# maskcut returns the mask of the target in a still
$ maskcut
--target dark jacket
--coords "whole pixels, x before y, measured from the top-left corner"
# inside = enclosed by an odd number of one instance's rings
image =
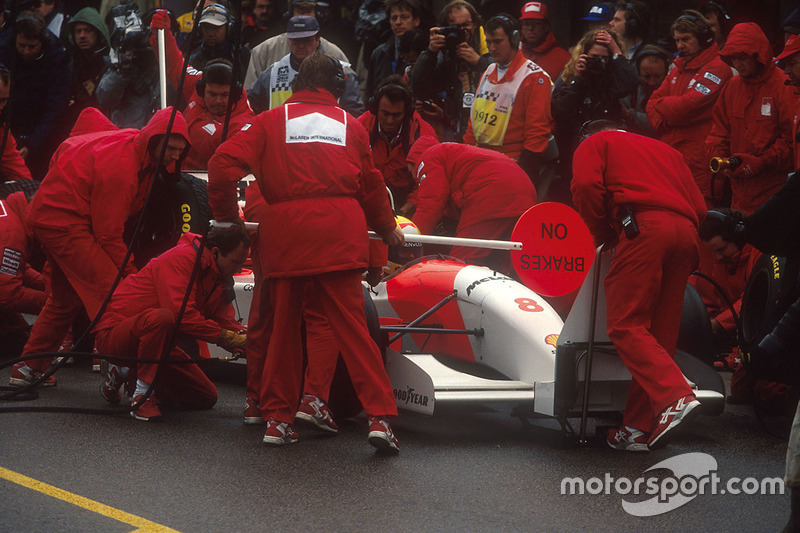
[[[48,159],[58,144],[57,129],[69,102],[70,82],[69,59],[62,45],[54,35],[48,33],[40,56],[31,62],[24,62],[17,53],[12,39],[9,47],[0,49],[0,62],[10,69],[13,81],[8,106],[10,111],[9,122],[12,132],[20,147],[28,147],[32,156],[38,158],[44,157]]]
[[[383,79],[393,74],[400,74],[402,75],[407,65],[400,57],[396,49],[396,38],[392,33],[387,41],[375,48],[372,53],[369,60],[366,93],[367,97],[373,96],[375,89]]]
[[[227,40],[223,45],[215,47],[210,47],[204,42],[196,49],[194,50],[190,56],[189,64],[196,69],[201,71],[204,70],[206,63],[214,59],[222,59],[233,60],[233,45]],[[244,81],[250,59],[250,49],[245,46],[239,48],[239,60],[238,75],[239,81],[243,83]]]
[[[581,126],[590,120],[605,119],[622,122],[622,115],[619,99],[636,91],[639,84],[638,74],[634,65],[621,55],[616,59],[611,61],[607,72],[598,77],[576,76],[566,83],[562,76],[558,78],[553,89],[551,104],[551,111],[556,127],[556,137],[560,154],[568,154],[569,166],[571,168],[571,156],[578,144]]]
[[[97,10],[88,7],[81,10],[70,19],[68,26],[67,49],[71,57],[72,84],[71,93],[72,101],[67,112],[69,130],[82,110],[88,107],[99,107],[96,95],[96,90],[103,75],[110,65],[108,57],[110,37],[106,26]],[[93,51],[84,51],[78,48],[74,41],[73,27],[78,22],[87,24],[93,27],[98,31],[99,37],[98,48]]]
[[[461,140],[466,130],[471,110],[471,102],[464,103],[464,93],[469,91],[473,96],[483,73],[493,60],[490,54],[483,54],[474,69],[460,61],[451,57],[448,51],[435,53],[426,48],[420,55],[410,73],[410,84],[415,97],[421,100],[433,99],[440,102],[440,95],[444,94],[443,108],[445,119],[445,140]],[[467,91],[465,91],[461,78],[466,78]],[[479,51],[479,44],[471,43],[472,48]],[[477,40],[480,33],[477,29],[475,35]]]

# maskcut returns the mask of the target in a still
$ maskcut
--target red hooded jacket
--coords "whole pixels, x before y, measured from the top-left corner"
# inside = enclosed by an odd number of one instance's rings
[[[571,57],[569,52],[559,46],[554,34],[550,31],[543,42],[538,46],[534,48],[528,48],[522,43],[520,43],[520,49],[525,57],[535,63],[540,67],[549,75],[551,79],[556,79],[562,71],[564,67]]]
[[[417,196],[417,208],[412,219],[422,234],[430,234],[448,207],[455,207],[460,213],[457,233],[472,225],[486,220],[518,217],[536,203],[536,191],[526,173],[512,160],[504,155],[494,151],[467,145],[452,143],[443,143],[432,146],[425,151],[417,168],[417,179],[420,184]]]
[[[407,153],[410,148],[419,137],[426,136],[436,137],[435,131],[415,110],[406,131],[402,132],[404,138],[394,146],[390,146],[385,137],[377,131],[377,118],[371,111],[361,115],[358,120],[368,132],[372,153],[373,161],[376,167],[381,173],[387,186],[391,189],[413,189],[417,186],[414,178],[409,174],[406,161]],[[395,204],[396,208],[402,207]]]
[[[712,110],[723,88],[732,77],[732,69],[719,58],[719,49],[716,43],[712,43],[709,47],[688,61],[680,57],[675,60],[675,66],[669,73],[660,87],[655,90],[647,104],[647,115],[650,122],[661,135],[660,139],[682,153],[704,196],[710,198],[711,174],[705,148],[705,141],[711,128]]]
[[[269,207],[259,229],[259,242],[270,256],[270,261],[264,266],[267,277],[292,277],[363,268],[368,266],[368,245],[367,224],[381,236],[392,232],[396,226],[381,175],[373,165],[367,133],[358,121],[340,108],[330,93],[321,89],[296,91],[285,105],[259,114],[251,127],[222,144],[209,162],[209,200],[215,218],[219,220],[235,220],[238,216],[236,188],[239,179],[252,172]]]
[[[731,207],[750,213],[781,188],[789,171],[793,170],[792,123],[796,107],[796,100],[790,87],[784,84],[787,76],[772,63],[772,52],[768,40],[759,27],[753,23],[743,23],[735,26],[729,35],[722,53],[723,59],[739,53],[757,55],[756,60],[765,68],[759,77],[747,79],[737,75],[725,86],[713,110],[713,124],[706,142],[707,158],[718,156],[727,157],[737,154],[743,154],[752,158],[752,164],[744,165],[730,175],[733,194]],[[751,167],[752,175],[745,175],[743,171],[745,166]]]
[[[602,131],[591,136],[580,144],[573,157],[573,178],[571,188],[575,205],[595,239],[605,239],[616,225],[616,205],[631,204],[638,210],[669,210],[685,217],[698,227],[706,212],[705,202],[681,154],[666,144],[654,139],[622,131]]]
[[[49,228],[79,227],[87,229],[116,265],[120,265],[127,249],[122,237],[126,220],[142,209],[151,182],[153,162],[148,153],[148,145],[154,136],[165,134],[172,109],[168,107],[157,112],[142,130],[126,129],[115,131],[102,131],[71,137],[62,143],[51,161],[49,171],[29,206],[28,219],[31,225]],[[171,132],[188,140],[188,130],[183,116],[178,112]]]
[[[38,314],[44,305],[46,298],[42,276],[27,265],[33,246],[33,239],[26,229],[24,219],[27,202],[25,192],[17,192],[8,196],[6,200],[0,201],[0,254],[2,258],[0,264],[0,309],[16,312]]]
[[[177,245],[149,262],[140,271],[125,278],[116,289],[106,311],[94,330],[99,331],[113,327],[125,319],[151,309],[166,309],[178,314],[193,270],[199,247],[200,236],[187,232],[180,239]],[[235,319],[234,309],[226,295],[226,281],[220,278],[220,272],[209,249],[204,247],[198,274],[178,331],[200,340],[217,343],[222,328],[238,331],[242,327]]]

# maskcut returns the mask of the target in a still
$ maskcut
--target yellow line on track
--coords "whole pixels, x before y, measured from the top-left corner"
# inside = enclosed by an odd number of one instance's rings
[[[138,528],[130,533],[179,533],[175,530],[155,523],[84,497],[66,491],[53,486],[0,467],[0,479],[5,479],[14,483],[77,506]]]

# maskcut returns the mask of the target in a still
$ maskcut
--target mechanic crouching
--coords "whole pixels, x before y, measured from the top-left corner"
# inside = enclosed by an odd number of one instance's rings
[[[613,246],[611,267],[604,280],[608,335],[632,376],[621,428],[608,431],[607,442],[611,448],[630,451],[646,451],[664,446],[676,428],[698,414],[699,403],[674,360],[687,279],[698,264],[699,254],[697,229],[706,212],[704,199],[680,152],[656,140],[622,131],[612,121],[595,121],[587,129],[590,136],[581,142],[574,156],[572,190],[575,204],[597,243]]]
[[[29,226],[46,253],[50,272],[50,292],[23,351],[23,356],[56,351],[83,305],[91,320],[97,315],[122,265],[127,249],[123,236],[126,221],[140,212],[145,202],[162,145],[166,144],[163,173],[178,167],[188,150],[188,129],[183,116],[178,112],[170,137],[165,137],[172,108],[166,108],[157,112],[143,130],[103,131],[72,137],[62,143],[51,161],[50,169],[28,208]],[[40,378],[51,362],[52,358],[41,358],[18,363],[12,369],[10,383],[18,386],[32,383]],[[136,271],[132,258],[125,267],[125,275]]]
[[[166,345],[175,333],[202,341],[215,343],[229,352],[244,351],[246,335],[241,333],[231,304],[234,273],[240,273],[249,251],[249,237],[239,224],[212,225],[203,244],[200,236],[189,233],[183,234],[178,245],[152,260],[140,271],[126,278],[118,287],[96,328],[96,345],[100,353],[143,360],[153,360],[165,357]],[[199,409],[210,409],[217,401],[217,389],[197,364],[175,364],[173,360],[190,359],[189,354],[174,345],[162,365],[140,362],[133,367],[134,375],[130,375],[131,368],[111,363],[101,388],[102,397],[114,405],[121,401],[120,387],[127,381],[135,382],[131,415],[138,420],[153,421],[161,417],[159,401]],[[179,324],[177,318],[198,259],[200,263],[184,313]]]

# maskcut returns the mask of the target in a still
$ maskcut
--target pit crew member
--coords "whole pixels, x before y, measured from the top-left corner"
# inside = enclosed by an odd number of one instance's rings
[[[162,356],[176,326],[176,320],[190,282],[197,256],[201,252],[199,270],[177,331],[181,335],[216,344],[231,352],[245,349],[246,335],[239,332],[242,328],[236,320],[230,297],[233,286],[233,275],[240,272],[248,256],[249,237],[239,224],[223,226],[211,225],[203,247],[200,236],[190,233],[184,234],[176,246],[152,260],[140,271],[127,277],[117,288],[105,312],[95,328],[97,350],[104,354],[143,359],[158,359]],[[189,355],[179,347],[173,346],[160,370],[156,364],[138,363],[132,368],[111,363],[101,388],[102,396],[112,404],[120,403],[123,382],[137,380],[131,403],[136,407],[130,414],[138,420],[153,421],[161,418],[159,400],[199,409],[210,409],[217,401],[216,387],[197,364],[169,364],[169,359],[190,359]],[[155,383],[154,392],[145,398],[146,391]]]
[[[48,257],[51,283],[46,303],[35,324],[22,355],[57,351],[82,304],[91,319],[96,316],[120,268],[127,249],[122,237],[126,221],[142,209],[152,179],[162,143],[166,143],[163,173],[176,171],[189,148],[187,125],[182,115],[177,113],[171,136],[165,136],[172,109],[168,107],[157,112],[142,130],[127,129],[115,131],[104,131],[71,137],[61,144],[53,158],[47,175],[28,208],[29,226]],[[41,376],[51,362],[50,357],[14,364],[9,382],[18,386],[31,383]],[[130,275],[135,269],[133,259],[127,263],[125,272]]]
[[[191,148],[183,166],[187,169],[196,170],[207,170],[208,160],[222,141],[222,133],[230,97],[235,99],[229,123],[228,138],[251,123],[254,114],[240,84],[233,82],[233,67],[231,62],[223,59],[206,62],[203,72],[188,66],[184,83],[183,97],[188,103],[184,115],[188,125]],[[167,74],[169,81],[174,87],[178,87],[184,59],[170,30],[170,19],[167,10],[157,10],[152,17],[151,29],[165,29]],[[155,30],[151,39],[151,46],[157,46]]]
[[[729,178],[732,196],[730,207],[749,214],[780,189],[786,178],[786,174],[793,169],[792,139],[792,122],[796,109],[796,99],[791,88],[786,85],[786,75],[773,64],[771,46],[759,26],[753,23],[741,23],[733,28],[721,53],[721,58],[739,72],[724,88],[713,110],[713,124],[706,142],[707,156],[728,158],[734,155],[741,163],[733,170],[723,170],[724,175]]]
[[[213,214],[219,220],[238,220],[236,183],[252,171],[269,207],[259,230],[260,263],[269,281],[269,291],[274,310],[274,325],[262,379],[260,408],[267,423],[264,442],[273,446],[296,442],[299,436],[292,427],[301,391],[302,361],[300,330],[304,297],[319,301],[332,328],[359,397],[369,418],[369,443],[383,450],[400,451],[387,419],[397,412],[390,384],[378,350],[369,335],[364,314],[361,274],[367,266],[368,244],[367,223],[391,245],[403,243],[402,232],[396,227],[380,173],[374,168],[369,150],[367,132],[335,102],[344,89],[344,73],[339,62],[316,52],[305,59],[293,81],[293,95],[284,106],[259,114],[251,127],[221,145],[209,163],[209,196]]]
[[[610,270],[604,279],[608,335],[632,375],[632,379],[621,427],[608,432],[607,440],[610,447],[621,450],[644,451],[664,446],[676,428],[696,415],[699,404],[674,359],[686,284],[698,261],[697,228],[706,211],[702,196],[681,154],[660,141],[622,131],[611,121],[596,121],[588,131],[598,131],[582,142],[574,154],[572,190],[575,204],[597,243],[615,243]]]
[[[419,185],[416,208],[412,220],[422,234],[430,235],[446,211],[457,214],[458,222],[456,237],[509,240],[518,218],[537,201],[536,190],[524,172],[508,157],[492,150],[454,143],[438,143],[430,137],[421,137],[409,153],[409,167],[413,165]],[[507,251],[454,246],[449,254],[469,262],[485,266],[507,274],[513,273],[510,256]]]

